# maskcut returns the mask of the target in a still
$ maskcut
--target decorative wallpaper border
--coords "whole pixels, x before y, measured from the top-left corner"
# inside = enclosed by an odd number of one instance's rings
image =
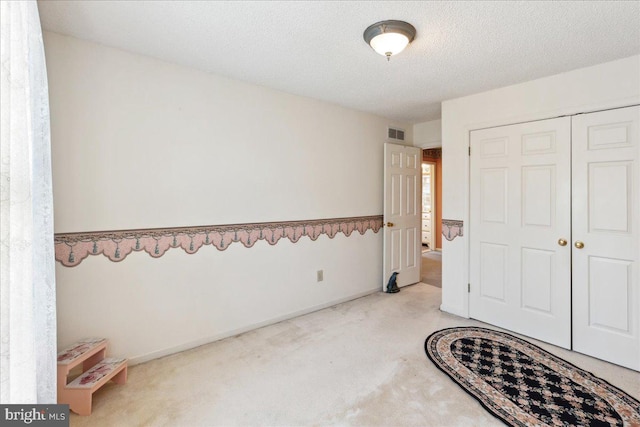
[[[457,236],[463,237],[463,220],[458,220],[442,219],[442,235],[449,241],[453,241]]]
[[[442,148],[436,148],[432,149],[423,149],[422,154],[423,152],[423,159],[438,159],[442,158]]]
[[[240,242],[249,249],[259,240],[264,240],[271,245],[275,245],[281,238],[286,238],[295,243],[303,236],[307,236],[314,241],[323,233],[332,239],[338,232],[348,236],[356,229],[362,236],[369,228],[376,233],[383,227],[382,215],[370,216],[264,223],[253,223],[153,229],[147,229],[78,233],[61,233],[55,235],[55,259],[66,267],[74,267],[90,255],[103,255],[113,262],[121,261],[134,251],[144,251],[155,258],[160,258],[168,249],[180,247],[189,254],[196,253],[203,245],[211,245],[222,251],[228,248],[233,242]]]

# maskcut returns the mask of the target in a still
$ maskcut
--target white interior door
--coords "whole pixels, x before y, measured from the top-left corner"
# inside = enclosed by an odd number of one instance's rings
[[[384,243],[383,292],[393,272],[398,272],[397,283],[399,287],[415,283],[420,280],[421,234],[421,149],[389,143],[385,143],[384,152],[384,228],[383,237]]]
[[[571,209],[571,162],[570,117],[560,118],[480,130],[471,132],[470,233],[470,317],[566,348],[571,347]]]
[[[575,350],[640,371],[640,278],[639,274],[640,180],[640,107],[632,107],[575,116],[572,122],[573,144],[573,344]]]

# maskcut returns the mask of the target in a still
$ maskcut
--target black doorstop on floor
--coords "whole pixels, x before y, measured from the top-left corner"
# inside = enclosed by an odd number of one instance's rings
[[[391,276],[387,285],[386,292],[387,293],[396,293],[400,291],[400,290],[397,285],[396,279],[398,274],[400,274],[398,272],[394,272]]]

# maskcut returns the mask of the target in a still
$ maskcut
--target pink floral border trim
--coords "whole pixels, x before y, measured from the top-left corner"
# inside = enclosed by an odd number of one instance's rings
[[[187,227],[79,233],[61,233],[55,235],[55,259],[66,267],[76,266],[90,255],[103,255],[113,262],[121,261],[134,251],[144,251],[155,258],[160,258],[168,249],[180,247],[189,254],[196,253],[203,245],[211,245],[222,251],[235,242],[240,242],[249,249],[259,240],[264,240],[271,245],[275,245],[281,238],[286,238],[295,244],[302,236],[307,236],[314,241],[323,233],[332,239],[339,232],[349,237],[355,229],[362,235],[370,229],[377,233],[382,227],[382,215],[370,216],[297,221]]]
[[[453,241],[457,236],[463,237],[463,220],[458,220],[442,219],[442,235],[449,241]]]

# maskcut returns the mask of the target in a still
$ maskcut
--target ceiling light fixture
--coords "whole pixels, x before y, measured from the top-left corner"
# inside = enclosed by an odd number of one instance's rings
[[[368,27],[364,32],[364,40],[378,53],[384,56],[389,60],[391,56],[401,52],[408,44],[412,42],[416,34],[416,29],[410,24],[404,21],[392,20],[388,20],[375,23]]]

